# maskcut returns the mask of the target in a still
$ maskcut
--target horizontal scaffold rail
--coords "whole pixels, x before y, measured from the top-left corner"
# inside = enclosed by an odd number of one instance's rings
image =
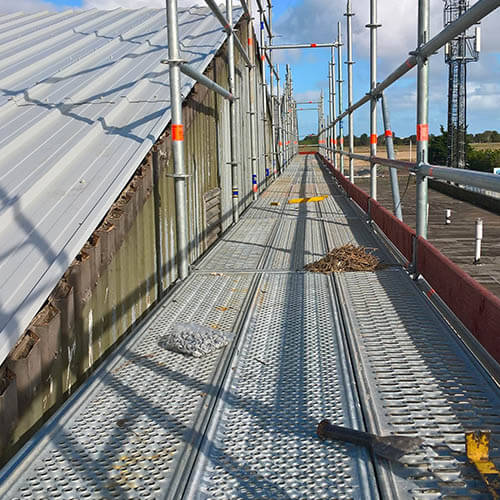
[[[392,159],[376,156],[371,156],[352,153],[342,150],[326,147],[330,151],[355,159],[371,163],[401,170],[411,173],[432,177],[437,179],[449,181],[481,188],[497,192],[500,192],[500,175],[482,172],[434,165],[424,163],[418,164],[414,162]]]
[[[274,45],[268,45],[263,48],[266,50],[282,50],[293,49],[316,48],[329,48],[338,46],[338,42],[333,42],[331,43],[320,43],[298,44]]]

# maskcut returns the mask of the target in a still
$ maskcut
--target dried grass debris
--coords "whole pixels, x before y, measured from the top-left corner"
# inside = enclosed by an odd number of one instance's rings
[[[329,251],[324,257],[317,261],[306,265],[305,270],[312,272],[317,272],[326,274],[334,272],[375,271],[387,267],[380,262],[378,258],[366,250],[373,250],[360,246],[356,246],[351,244],[347,244]]]

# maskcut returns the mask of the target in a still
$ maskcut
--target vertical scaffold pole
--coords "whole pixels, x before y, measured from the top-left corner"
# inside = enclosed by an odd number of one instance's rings
[[[267,108],[266,75],[266,68],[264,47],[265,45],[264,30],[265,26],[264,21],[264,10],[259,9],[260,19],[260,39],[261,55],[262,91],[262,118],[263,138],[263,155],[265,174],[266,181],[268,180],[269,174],[269,170],[267,161],[268,157],[267,140]]]
[[[352,16],[355,16],[351,9],[351,0],[347,0],[347,6],[345,15],[347,19],[347,59],[346,63],[348,71],[348,107],[351,107],[353,103],[353,64],[354,64],[352,52]],[[352,155],[354,151],[354,135],[353,112],[351,111],[348,116],[349,132],[349,151]],[[354,183],[354,161],[351,156],[349,159],[349,179],[351,183]]]
[[[341,115],[343,110],[343,88],[342,65],[342,35],[341,24],[339,21],[337,26],[338,30],[338,42],[337,46],[338,62],[337,66],[338,68],[338,105],[339,115]],[[341,152],[339,161],[340,163],[340,172],[344,175],[344,155],[342,154],[343,150],[344,141],[343,130],[343,122],[341,119],[339,122],[339,148]]]
[[[282,103],[282,123],[283,151],[284,165],[288,167],[287,158],[287,150],[286,146],[287,136],[287,97],[288,75],[286,72],[286,66],[285,68],[285,79],[283,92]]]
[[[256,144],[257,144],[256,137],[257,130],[256,119],[256,112],[255,77],[255,49],[253,35],[253,25],[252,18],[250,14],[247,22],[248,44],[248,56],[252,65],[248,69],[249,97],[250,134],[250,151],[252,178],[252,183],[253,199],[256,200],[258,196],[258,174],[257,167]],[[252,4],[249,2],[248,7],[251,13]]]
[[[324,154],[325,152],[323,146],[323,142],[322,136],[323,138],[322,125],[322,121],[324,102],[324,96],[323,89],[321,89],[320,94],[320,104],[318,108],[318,120],[317,124],[318,130],[318,138],[319,150],[320,154]]]
[[[297,101],[293,100],[293,120],[295,132],[295,142],[294,155],[298,155],[299,153],[299,120],[297,114]]]
[[[290,134],[291,130],[290,113],[290,90],[291,88],[290,67],[287,63],[286,68],[286,95],[285,99],[286,103],[285,109],[286,133],[285,141],[286,155],[286,160],[287,166],[290,162]]]
[[[391,131],[390,117],[388,107],[384,93],[382,93],[381,98],[382,113],[384,125],[387,156],[390,159],[395,159],[392,129]],[[394,215],[401,221],[403,220],[397,172],[397,168],[389,168],[393,202]]]
[[[428,191],[427,178],[417,172],[420,165],[428,162],[428,96],[429,76],[428,72],[429,64],[427,59],[417,55],[418,66],[417,69],[417,167],[416,190],[417,194],[416,217],[416,232],[417,236],[427,237],[427,213]],[[418,49],[429,40],[430,32],[429,0],[418,0]]]
[[[277,173],[277,167],[278,163],[277,159],[276,136],[275,111],[274,92],[273,51],[269,50],[270,92],[271,130],[272,134],[271,149],[271,162],[273,173],[273,177],[275,180]],[[269,45],[271,46],[273,42],[272,25],[272,5],[268,2],[268,23],[270,32],[268,38]]]
[[[330,63],[332,79],[332,121],[336,120],[336,102],[335,79],[335,48],[333,45],[331,48],[331,61]],[[337,169],[337,156],[336,152],[337,144],[337,125],[335,122],[332,129],[333,139],[333,150],[334,148],[333,157],[333,167]]]
[[[177,260],[179,280],[184,280],[188,275],[188,248],[187,225],[186,192],[186,175],[184,159],[184,133],[182,117],[182,109],[180,75],[180,67],[181,62],[179,50],[177,6],[177,0],[166,0],[166,9],[168,36],[169,70],[171,105],[171,125],[172,147],[174,163],[174,177],[176,217]]]
[[[381,26],[377,22],[377,0],[370,0],[370,24],[366,25],[370,30],[370,92],[373,93],[377,83],[377,36],[376,29]],[[376,156],[377,150],[377,119],[376,112],[377,96],[372,94],[370,105],[370,156]],[[377,198],[377,165],[371,162],[370,167],[370,195],[375,201]]]
[[[280,168],[283,169],[284,167],[283,134],[283,117],[282,115],[283,111],[283,107],[282,98],[280,94],[280,78],[279,65],[277,65],[277,90],[278,112],[278,142],[279,156]]]
[[[236,113],[236,101],[229,101],[230,111],[229,117],[230,119],[230,160],[231,168],[232,190],[233,222],[238,222],[239,218],[238,164],[237,160],[238,148],[238,137]],[[228,33],[228,49],[229,83],[229,91],[232,95],[236,95],[235,90],[235,70],[234,47],[233,17],[232,14],[232,0],[226,0],[226,14],[230,30]]]
[[[329,86],[328,103],[329,117],[328,126],[331,127],[333,119],[332,104],[332,69],[329,61],[328,68],[328,80]],[[328,154],[327,155],[330,160],[333,160],[333,133],[332,128],[328,128],[327,150]]]

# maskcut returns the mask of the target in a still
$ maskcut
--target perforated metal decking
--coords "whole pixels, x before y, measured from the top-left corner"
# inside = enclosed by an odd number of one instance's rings
[[[298,158],[195,268],[190,278],[159,306],[146,322],[2,471],[1,498],[346,498],[488,498],[486,487],[465,457],[464,430],[488,427],[492,432],[492,459],[497,462],[500,431],[500,391],[415,285],[398,265],[375,273],[354,273],[332,276],[305,273],[302,268],[336,246],[351,242],[372,247],[385,262],[396,264],[363,217],[337,189],[331,176],[311,156]],[[399,463],[389,463],[356,446],[320,441],[314,436],[317,422],[325,417],[338,424],[384,434],[397,433],[422,436],[426,445]],[[238,334],[227,349],[195,360],[163,350],[159,345],[162,335],[177,321],[190,321]],[[319,203],[286,204],[288,198],[328,193],[330,197]]]

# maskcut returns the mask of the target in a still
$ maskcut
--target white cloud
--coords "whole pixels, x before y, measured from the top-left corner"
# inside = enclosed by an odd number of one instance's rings
[[[317,90],[307,90],[309,91],[295,93],[294,97],[295,97],[296,101],[300,102],[307,101],[315,101],[319,100],[321,90],[319,89],[315,89]]]
[[[343,37],[345,42],[345,18],[346,0],[303,0],[299,5],[290,7],[275,23],[276,32],[281,34],[288,42],[321,43],[337,40],[337,20],[342,22]],[[417,44],[417,2],[410,0],[388,1],[378,2],[378,23],[383,25],[377,30],[378,44],[378,54],[384,69],[392,70],[395,62],[402,62],[410,50],[415,49]],[[353,44],[356,59],[369,57],[369,30],[364,26],[370,22],[370,0],[359,0],[353,4]],[[500,10],[497,10],[484,19],[482,25],[483,51],[498,51],[500,44],[500,31],[498,27],[500,20]],[[431,36],[443,28],[443,3],[435,0],[431,5]],[[393,66],[384,68],[389,62]]]
[[[0,13],[9,13],[22,11],[25,12],[34,12],[47,10],[52,11],[59,10],[61,9],[51,2],[40,0],[1,0],[0,9]]]

